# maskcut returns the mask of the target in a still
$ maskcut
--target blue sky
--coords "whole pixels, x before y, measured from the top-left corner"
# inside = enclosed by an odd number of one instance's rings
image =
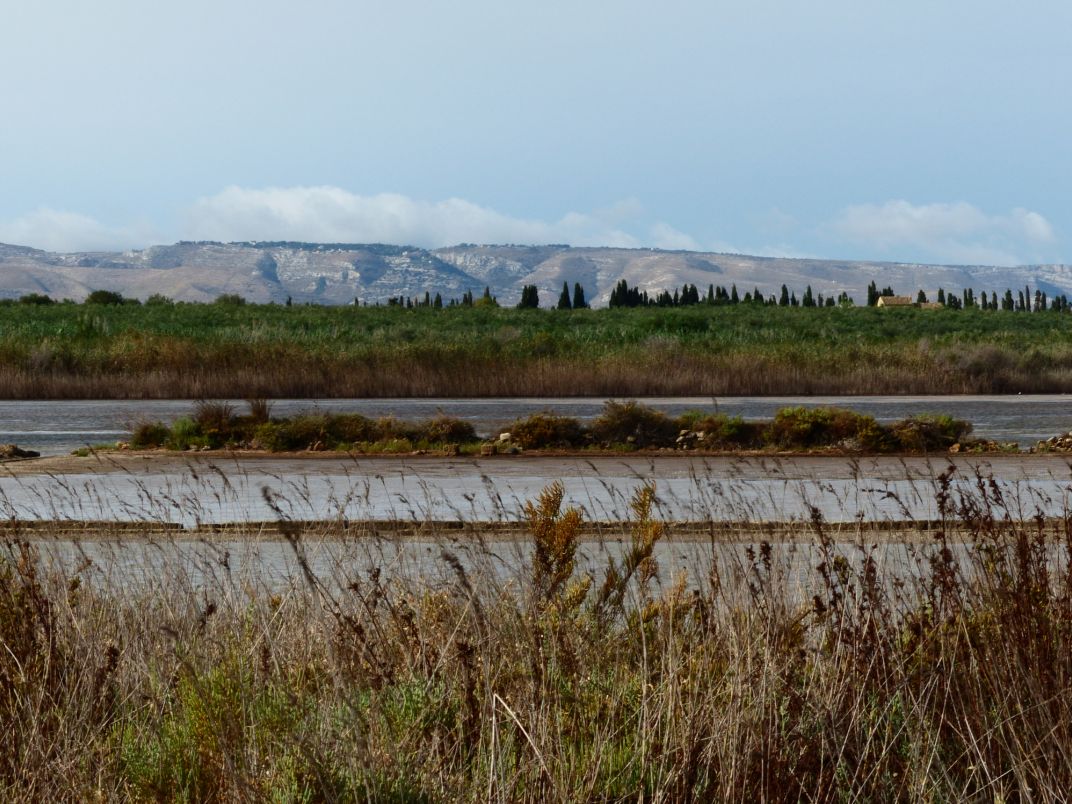
[[[1055,2],[816,0],[806,2],[559,2],[391,2],[186,0],[182,3],[40,0],[6,8],[0,62],[0,241],[62,250],[131,247],[183,239],[285,239],[405,242],[429,247],[464,242],[540,242],[692,248],[766,254],[960,263],[1072,262],[1069,152],[1072,4]]]

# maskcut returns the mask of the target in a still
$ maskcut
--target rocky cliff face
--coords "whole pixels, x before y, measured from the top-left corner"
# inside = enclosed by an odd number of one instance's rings
[[[36,293],[79,300],[95,289],[113,290],[143,299],[155,293],[186,301],[209,301],[222,294],[238,294],[251,301],[341,304],[382,302],[391,297],[440,293],[445,301],[470,291],[479,296],[485,286],[505,304],[516,303],[523,285],[536,284],[543,307],[556,303],[563,283],[580,283],[593,306],[605,305],[613,287],[622,279],[651,292],[694,284],[705,294],[708,285],[737,286],[741,295],[757,287],[764,295],[776,294],[784,283],[799,296],[809,284],[815,294],[834,295],[845,291],[862,303],[871,280],[912,296],[921,288],[931,295],[940,287],[959,293],[964,287],[989,291],[1029,287],[1052,294],[1072,294],[1072,265],[1048,265],[1009,268],[791,259],[645,249],[573,248],[562,245],[530,246],[462,245],[435,250],[378,244],[239,243],[185,242],[126,252],[59,254],[0,244],[0,299]]]

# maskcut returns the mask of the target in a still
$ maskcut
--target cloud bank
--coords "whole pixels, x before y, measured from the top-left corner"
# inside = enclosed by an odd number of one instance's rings
[[[80,213],[43,207],[0,224],[0,241],[63,252],[121,250],[181,239],[226,241],[285,240],[320,242],[377,242],[433,248],[466,242],[536,244],[565,243],[577,246],[652,247],[667,249],[745,252],[775,256],[827,255],[849,244],[862,249],[861,258],[903,261],[1006,265],[1053,261],[1058,244],[1052,225],[1040,213],[1020,208],[1001,214],[990,214],[966,202],[916,205],[904,200],[849,206],[819,228],[803,226],[789,215],[779,212],[776,246],[746,248],[722,242],[702,242],[667,223],[651,217],[637,199],[625,199],[606,208],[588,212],[569,212],[554,220],[518,217],[460,198],[429,201],[398,194],[359,195],[334,186],[255,188],[233,186],[189,204],[180,214],[180,229],[165,234],[148,224],[112,226]]]
[[[463,242],[540,244],[547,243],[568,243],[574,245],[633,247],[648,245],[677,248],[695,248],[695,240],[660,221],[647,227],[647,236],[638,236],[625,228],[634,229],[643,213],[636,202],[628,201],[595,213],[569,212],[553,222],[514,217],[460,198],[426,202],[398,194],[359,195],[331,186],[254,189],[232,186],[213,196],[200,199],[187,211],[184,236],[190,239],[219,240],[303,240],[319,242],[381,242],[434,248]]]
[[[144,246],[152,243],[160,236],[149,226],[117,227],[108,226],[91,217],[78,213],[42,207],[34,211],[9,221],[0,221],[0,242],[28,246],[56,252],[85,251],[111,251]]]
[[[836,238],[846,242],[867,246],[871,253],[916,254],[920,260],[970,264],[1015,265],[1036,260],[1053,246],[1056,240],[1052,226],[1041,214],[1018,207],[1007,214],[988,214],[967,202],[916,205],[904,200],[893,200],[881,205],[867,204],[851,206],[843,210],[826,228]]]

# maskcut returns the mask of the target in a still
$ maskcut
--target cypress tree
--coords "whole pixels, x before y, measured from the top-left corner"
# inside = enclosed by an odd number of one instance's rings
[[[879,296],[879,294],[875,282],[872,280],[868,286],[867,291],[867,306],[876,306]]]
[[[524,285],[522,291],[521,298],[517,305],[517,309],[534,309],[539,307],[538,292],[535,285]],[[490,298],[490,290],[485,290],[485,298]]]
[[[579,283],[575,283],[574,288],[572,305],[573,309],[584,309],[588,307],[585,297],[584,289]]]
[[[567,282],[564,282],[562,290],[557,305],[557,309],[562,310],[570,310],[572,307],[569,290]]]

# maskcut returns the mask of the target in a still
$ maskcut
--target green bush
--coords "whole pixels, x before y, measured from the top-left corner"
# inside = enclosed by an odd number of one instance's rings
[[[592,433],[597,441],[607,444],[617,444],[632,443],[638,447],[667,446],[673,445],[678,429],[675,422],[664,414],[634,400],[626,402],[618,402],[611,400],[605,404],[603,412],[595,421],[592,427]]]
[[[172,424],[169,437],[166,445],[169,449],[184,450],[193,447],[209,446],[208,441],[202,434],[198,425],[192,418],[184,416],[179,418]]]
[[[510,427],[511,439],[524,449],[569,448],[584,445],[586,438],[586,431],[576,418],[555,415],[551,413],[539,413],[516,421]]]

